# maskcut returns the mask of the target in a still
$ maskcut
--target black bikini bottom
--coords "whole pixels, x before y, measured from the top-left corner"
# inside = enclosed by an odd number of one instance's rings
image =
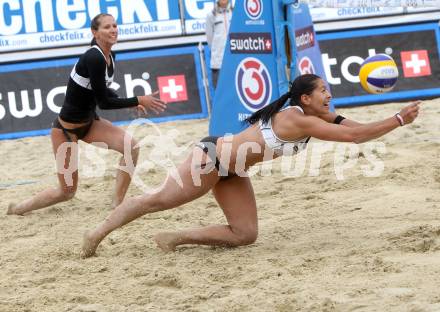
[[[82,139],[86,136],[95,120],[99,120],[99,116],[95,114],[95,118],[89,121],[85,124],[79,127],[71,129],[64,128],[59,121],[58,117],[55,119],[52,125],[52,128],[55,128],[63,130],[63,132],[66,138],[69,142],[72,142],[72,139],[69,134],[71,134],[75,135],[78,140]]]
[[[217,141],[219,137],[215,136],[210,136],[203,138],[196,146],[202,149],[205,154],[207,154],[213,161],[215,158],[215,168],[219,171],[217,172],[222,173],[226,172],[226,170],[225,169],[221,167],[220,162],[216,154],[216,148]],[[226,180],[233,177],[237,176],[237,174],[232,172],[227,171],[227,172],[227,175],[222,175],[220,176],[220,180]],[[202,164],[202,169],[207,166],[206,165],[205,163],[203,166]]]

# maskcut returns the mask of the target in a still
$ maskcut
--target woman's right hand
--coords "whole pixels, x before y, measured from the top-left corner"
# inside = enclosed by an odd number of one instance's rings
[[[163,101],[159,98],[155,97],[159,92],[160,91],[157,91],[150,95],[138,96],[137,96],[139,104],[138,103],[138,108],[144,112],[146,114],[147,110],[151,110],[158,114],[162,112],[166,109],[167,105],[167,103]]]
[[[419,104],[422,102],[420,101],[416,101],[412,103],[403,108],[399,113],[399,114],[402,118],[404,123],[404,125],[412,123],[417,117],[419,112]]]

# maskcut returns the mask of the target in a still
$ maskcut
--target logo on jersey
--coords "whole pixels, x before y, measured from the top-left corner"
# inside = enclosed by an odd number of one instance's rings
[[[315,69],[313,64],[310,58],[306,56],[304,56],[299,62],[298,66],[300,71],[301,75],[308,74],[315,74]]]
[[[251,111],[256,111],[268,104],[271,98],[272,92],[271,78],[268,70],[262,62],[255,58],[250,57],[242,60],[238,66],[236,72],[236,88],[241,102],[245,107]]]
[[[183,75],[176,75],[174,76],[160,76],[157,78],[160,95],[160,99],[166,102],[176,102],[187,101],[188,97],[185,76]]]
[[[404,75],[404,77],[412,77],[431,76],[431,68],[428,54],[427,50],[418,50],[416,51],[402,51],[401,54],[402,64]]]
[[[245,12],[250,19],[255,20],[259,19],[261,16],[263,12],[263,4],[262,0],[245,0],[244,2],[244,6]]]

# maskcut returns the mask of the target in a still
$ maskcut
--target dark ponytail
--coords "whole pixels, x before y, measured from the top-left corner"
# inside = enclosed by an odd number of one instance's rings
[[[321,78],[319,76],[312,74],[306,74],[297,77],[290,85],[290,90],[279,98],[273,102],[252,114],[252,115],[244,120],[250,124],[254,124],[260,120],[264,123],[267,123],[271,117],[281,110],[281,109],[290,98],[289,106],[301,106],[301,96],[304,94],[310,95],[314,90],[317,86],[316,81]]]
[[[100,21],[101,17],[108,16],[113,16],[110,14],[104,13],[100,13],[93,18],[91,22],[91,29],[96,31],[98,30],[100,25]],[[90,45],[92,46],[97,45],[96,39],[94,37],[91,41]]]
[[[273,102],[252,114],[251,116],[244,120],[250,124],[253,124],[260,120],[262,120],[265,124],[275,113],[279,112],[286,102],[290,97],[290,93],[288,92],[283,95],[279,98]]]

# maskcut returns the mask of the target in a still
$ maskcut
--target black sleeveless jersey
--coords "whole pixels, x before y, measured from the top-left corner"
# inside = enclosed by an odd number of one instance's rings
[[[127,98],[119,98],[112,89],[108,88],[113,80],[114,72],[114,64],[113,53],[111,57],[111,64],[107,65],[104,54],[96,44],[83,54],[73,68],[68,83],[65,99],[59,115],[62,120],[73,123],[80,123],[92,120],[95,116],[96,105],[102,110],[134,107],[138,105],[137,97]]]

